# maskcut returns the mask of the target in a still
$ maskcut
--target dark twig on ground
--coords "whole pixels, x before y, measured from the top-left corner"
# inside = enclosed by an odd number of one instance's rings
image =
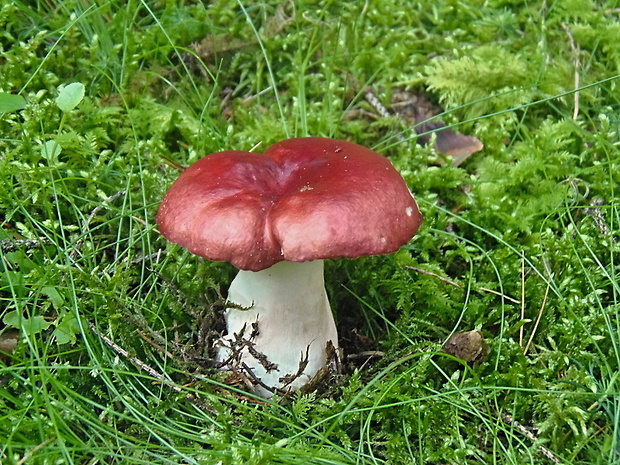
[[[591,216],[597,228],[598,228],[602,235],[610,236],[613,242],[615,242],[615,238],[611,237],[612,232],[610,228],[607,224],[603,215],[600,208],[604,203],[604,199],[593,199],[590,203],[590,207],[585,209],[584,213]]]
[[[540,440],[534,434],[508,414],[502,414],[501,417],[502,420],[509,425],[514,427],[520,432],[526,436],[534,442]],[[548,449],[543,446],[539,446],[539,451],[554,463],[558,465],[562,463],[560,459],[556,456]]]
[[[90,225],[90,224],[99,212],[104,208],[105,208],[114,201],[128,192],[126,190],[122,190],[117,192],[109,197],[102,203],[93,209],[83,224],[81,229],[80,238],[76,243],[72,251],[70,252],[69,257],[74,261],[83,244],[85,236],[87,235]]]
[[[144,371],[164,385],[168,387],[173,391],[181,394],[185,394],[185,398],[205,412],[214,413],[218,411],[207,405],[195,395],[191,393],[187,393],[184,389],[178,386],[166,376],[160,373],[149,365],[142,361],[136,357],[129,355],[128,351],[123,348],[101,333],[93,323],[89,322],[90,329],[107,345],[111,348],[118,354],[127,359],[140,369]]]
[[[574,99],[573,120],[576,121],[578,117],[580,108],[580,94],[579,90],[580,86],[580,69],[581,65],[580,60],[580,51],[575,42],[574,37],[567,23],[563,22],[560,24],[566,33],[567,33],[573,61],[574,69],[574,92],[573,97]]]
[[[458,288],[463,288],[457,283],[447,278],[441,276],[437,274],[417,267],[406,265],[405,268],[414,271],[427,275],[432,276],[447,284],[451,285]],[[482,287],[478,287],[477,290],[494,294],[499,296],[514,303],[519,304],[520,301],[509,296],[494,290]]]
[[[29,250],[42,247],[51,243],[49,240],[44,238],[40,238],[38,239],[4,239],[0,240],[0,249],[2,253],[7,253],[14,252],[18,250]]]

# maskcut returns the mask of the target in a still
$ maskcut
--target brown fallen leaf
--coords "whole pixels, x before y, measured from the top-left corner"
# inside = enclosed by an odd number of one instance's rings
[[[446,342],[443,348],[444,352],[448,354],[463,360],[468,363],[472,363],[476,364],[486,360],[490,352],[490,348],[488,344],[484,339],[482,332],[478,330],[473,330],[464,332],[456,333]]]
[[[417,126],[416,131],[421,134],[433,131],[435,135],[435,150],[453,158],[453,166],[458,166],[473,154],[483,149],[484,145],[478,138],[460,134],[446,127],[443,121],[432,118],[441,112],[440,108],[432,104],[424,95],[420,95],[407,91],[399,91],[394,93],[391,107],[396,114]],[[424,134],[417,140],[423,145],[429,144],[432,134]]]
[[[436,139],[434,147],[436,151],[453,158],[453,165],[457,167],[473,154],[483,149],[484,146],[480,140],[473,136],[468,136],[460,134],[448,128],[436,130],[445,126],[444,122],[438,121],[423,122],[419,127],[419,132],[425,132],[435,130]],[[431,134],[419,138],[422,139],[427,139],[426,143],[431,139]]]
[[[5,329],[0,336],[0,359],[3,363],[7,364],[11,361],[11,356],[13,352],[17,346],[19,338],[19,331],[15,329]]]
[[[255,36],[246,40],[238,38],[229,33],[208,35],[201,40],[190,45],[189,49],[193,51],[196,56],[205,62],[209,61],[213,56],[218,54],[235,52],[241,49],[258,44],[260,40]],[[292,0],[286,0],[277,6],[275,13],[267,22],[261,32],[262,39],[274,37],[295,21],[295,12]],[[190,59],[190,55],[186,55],[184,59]]]

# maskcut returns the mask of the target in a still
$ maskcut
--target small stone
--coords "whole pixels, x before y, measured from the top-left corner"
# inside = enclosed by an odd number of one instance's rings
[[[10,362],[11,355],[16,348],[18,343],[19,337],[19,331],[12,329],[6,329],[0,336],[0,361],[1,361],[7,364]]]
[[[490,352],[490,348],[488,344],[485,340],[481,331],[477,330],[472,330],[453,334],[443,347],[445,353],[452,355],[469,363],[477,364],[487,359]]]

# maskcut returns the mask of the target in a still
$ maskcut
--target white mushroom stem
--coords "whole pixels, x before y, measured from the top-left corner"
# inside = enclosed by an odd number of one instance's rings
[[[324,267],[322,259],[308,262],[296,263],[284,261],[258,272],[240,271],[229,287],[228,301],[239,308],[228,307],[225,315],[228,333],[224,338],[222,347],[218,355],[219,361],[227,361],[235,350],[235,335],[243,334],[243,338],[251,341],[256,352],[251,354],[247,347],[240,349],[241,359],[264,384],[270,387],[297,389],[307,383],[326,363],[326,347],[328,340],[337,348],[337,332],[324,285],[323,271]],[[308,355],[308,362],[302,374],[290,384],[281,381],[282,376],[298,374],[301,359]],[[258,385],[255,392],[268,398],[272,393]],[[267,361],[277,365],[277,369],[268,370]],[[259,360],[261,353],[266,359]]]

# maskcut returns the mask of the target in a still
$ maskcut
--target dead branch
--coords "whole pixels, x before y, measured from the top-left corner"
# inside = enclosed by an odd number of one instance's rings
[[[435,273],[412,266],[405,265],[405,268],[424,274],[435,277],[444,283],[449,284],[458,288],[463,288],[459,284],[447,278],[441,276]],[[499,296],[516,304],[520,304],[520,301],[509,296],[488,288],[481,287],[476,289],[478,290],[494,294]]]
[[[524,350],[522,354],[526,355],[531,345],[544,311],[546,304],[550,287],[550,284],[548,284],[545,293],[544,297],[535,322],[534,326]]]
[[[458,288],[462,287],[457,283],[447,278],[441,276],[435,273],[415,267],[406,265],[405,268],[408,269],[424,274],[435,277],[441,281],[445,283],[449,284]]]
[[[539,438],[537,437],[526,428],[514,419],[511,415],[507,414],[502,414],[501,417],[502,420],[509,425],[514,427],[520,432],[526,436],[534,442],[538,441]],[[554,463],[558,465],[562,463],[560,459],[554,455],[551,451],[543,446],[538,446],[541,453],[551,460]]]
[[[0,240],[0,251],[3,253],[9,253],[14,252],[21,249],[25,250],[29,250],[42,247],[51,244],[49,240],[45,238],[31,239],[14,239],[9,238]]]
[[[176,393],[185,394],[185,398],[204,411],[213,414],[217,414],[216,410],[206,404],[192,393],[187,393],[180,387],[167,377],[136,357],[129,355],[128,351],[124,349],[120,346],[101,333],[92,322],[89,321],[89,326],[93,333],[103,340],[104,343],[111,348],[118,354],[131,361],[136,366],[147,373],[151,376],[156,379]]]
[[[571,52],[573,60],[573,64],[575,69],[574,76],[574,107],[572,120],[576,121],[579,113],[580,101],[580,94],[579,90],[580,84],[580,75],[579,70],[581,66],[579,57],[580,51],[576,45],[571,31],[567,24],[563,22],[561,25],[564,30],[568,35]]]
[[[81,248],[84,242],[84,238],[88,232],[90,225],[92,221],[96,216],[103,208],[107,208],[110,204],[120,197],[126,194],[128,192],[125,190],[121,190],[112,195],[105,200],[99,205],[93,209],[82,226],[80,234],[80,239],[76,243],[72,251],[69,253],[69,258],[74,261]]]

